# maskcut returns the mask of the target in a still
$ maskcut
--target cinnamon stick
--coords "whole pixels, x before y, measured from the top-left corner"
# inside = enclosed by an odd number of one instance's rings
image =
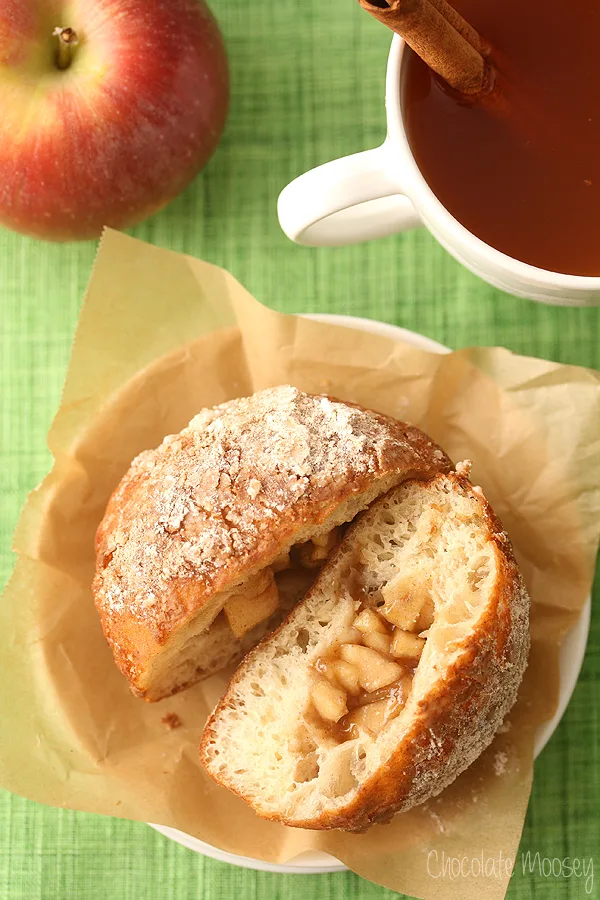
[[[468,22],[445,0],[428,0],[455,29],[458,33],[470,43],[473,48],[485,58],[490,53],[490,46]],[[385,5],[392,5],[387,0]]]
[[[452,87],[463,94],[472,96],[487,91],[490,85],[490,71],[485,57],[489,49],[475,29],[468,23],[444,0],[359,0],[361,6],[396,33],[402,36],[406,42],[427,64],[434,71]]]

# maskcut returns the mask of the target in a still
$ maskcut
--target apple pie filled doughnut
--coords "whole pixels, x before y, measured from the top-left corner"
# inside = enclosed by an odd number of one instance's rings
[[[136,458],[110,500],[96,537],[97,567],[92,589],[104,632],[117,664],[138,696],[156,701],[183,689],[236,660],[270,630],[309,587],[328,555],[342,537],[342,528],[377,497],[406,478],[424,478],[452,469],[448,456],[419,429],[367,409],[308,394],[289,386],[279,386],[202,411],[178,434],[167,436],[157,449],[145,451]]]
[[[508,539],[481,491],[470,484],[464,466],[455,473],[437,475],[429,481],[407,481],[377,500],[350,527],[308,593],[278,630],[246,655],[205,729],[200,750],[202,763],[214,780],[238,794],[262,817],[296,827],[360,831],[427,800],[444,789],[487,747],[515,700],[529,653],[529,600]]]

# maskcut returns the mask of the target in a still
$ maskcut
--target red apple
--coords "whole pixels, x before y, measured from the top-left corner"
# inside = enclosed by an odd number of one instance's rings
[[[104,225],[123,228],[152,214],[179,193],[207,161],[217,144],[224,125],[228,106],[228,70],[222,37],[210,12],[200,0],[0,0],[0,223],[28,235],[57,240],[97,237]]]

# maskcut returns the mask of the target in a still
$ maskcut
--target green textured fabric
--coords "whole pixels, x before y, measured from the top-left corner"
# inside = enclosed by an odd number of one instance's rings
[[[295,247],[280,232],[275,214],[278,191],[296,174],[331,158],[376,145],[384,135],[383,89],[388,35],[351,0],[282,0],[272,3],[213,0],[228,43],[232,73],[233,102],[227,131],[220,149],[201,177],[166,210],[132,232],[150,242],[196,255],[228,268],[259,300],[281,311],[333,311],[376,318],[414,329],[456,348],[473,344],[501,344],[517,352],[600,368],[600,309],[561,309],[541,306],[504,295],[465,271],[422,230],[352,248],[315,250]],[[0,792],[0,900],[52,900],[66,898],[137,900],[232,897],[289,900],[393,897],[392,893],[351,875],[283,876],[246,871],[199,857],[139,824],[47,808]],[[47,472],[50,462],[44,439],[58,402],[74,327],[95,252],[94,243],[54,246],[0,231],[0,494],[0,581],[5,582],[12,568],[10,537],[25,495]],[[534,788],[521,850],[549,858],[595,858],[600,869],[600,753],[598,699],[600,624],[596,603],[588,651],[581,677],[563,722],[536,765]],[[600,871],[593,880],[522,874],[520,863],[509,890],[509,898],[600,898]]]

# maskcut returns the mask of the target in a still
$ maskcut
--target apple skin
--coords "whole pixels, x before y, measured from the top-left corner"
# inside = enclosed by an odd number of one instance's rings
[[[192,180],[214,151],[224,127],[229,101],[228,69],[223,40],[212,14],[200,0],[1,0],[0,7],[0,223],[24,234],[51,240],[97,238],[105,224],[120,229],[148,217],[171,200]],[[56,63],[58,38],[52,34],[56,27],[74,28],[79,40],[68,68],[60,70]]]

